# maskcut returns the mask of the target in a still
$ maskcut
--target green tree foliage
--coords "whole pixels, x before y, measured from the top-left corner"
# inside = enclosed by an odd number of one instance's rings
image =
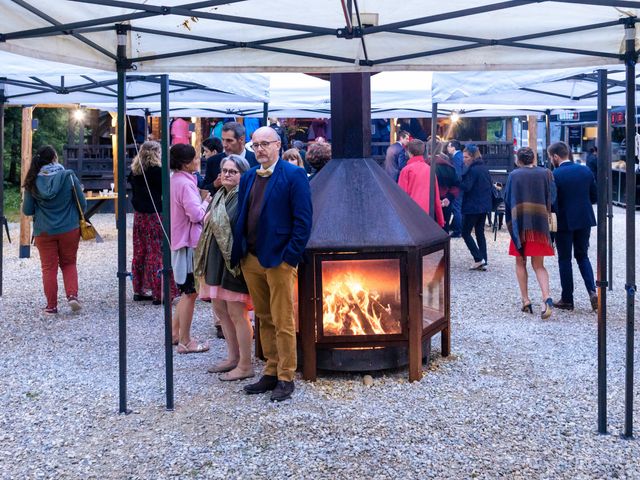
[[[67,139],[68,125],[68,110],[56,108],[35,108],[33,117],[38,119],[39,123],[38,129],[33,135],[33,148],[34,152],[44,145],[52,145],[58,153],[59,156],[62,157],[62,151]]]
[[[33,152],[37,151],[41,146],[51,144],[62,158],[63,146],[66,142],[68,129],[68,109],[54,108],[34,108],[33,118],[38,120],[38,128],[33,135]],[[12,184],[19,184],[20,178],[21,148],[21,137],[22,109],[18,107],[7,107],[5,111],[5,133],[4,164],[5,180]]]

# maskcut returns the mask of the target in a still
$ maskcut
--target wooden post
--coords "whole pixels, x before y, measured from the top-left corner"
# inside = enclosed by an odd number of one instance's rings
[[[410,251],[407,257],[407,288],[409,292],[408,299],[408,316],[407,323],[408,331],[409,381],[420,381],[422,377],[422,342],[423,320],[422,289],[422,264],[421,259],[416,251]]]
[[[203,136],[202,119],[198,117],[193,117],[191,119],[195,126],[195,130],[192,136],[192,144],[194,148],[195,148],[198,152],[203,140]]]
[[[507,118],[506,121],[506,141],[512,143],[513,141],[513,118]]]
[[[21,166],[21,185],[23,184],[31,164],[32,156],[32,133],[33,107],[22,107],[22,117]],[[21,205],[20,228],[20,237],[19,258],[30,258],[31,232],[31,218],[23,214]],[[23,202],[24,200],[24,189],[21,188]]]
[[[151,119],[151,134],[153,138],[153,140],[158,141],[160,141],[161,137],[161,123],[160,118],[156,117],[150,117]]]
[[[537,116],[533,115],[527,116],[528,128],[528,146],[533,149],[536,154],[537,159]]]
[[[445,313],[445,318],[447,326],[441,331],[441,355],[445,357],[449,356],[451,351],[451,310],[450,306],[451,302],[451,291],[450,284],[451,280],[450,273],[450,268],[445,268],[445,275],[444,297]],[[444,250],[445,260],[445,265],[450,265],[450,244],[447,243]]]
[[[299,265],[298,280],[298,284],[299,332],[301,340],[301,348],[303,360],[303,379],[309,381],[315,381],[317,377],[316,327],[315,308],[314,304],[317,300],[310,300],[306,298],[302,299],[303,293],[313,292],[315,298],[314,280],[315,270],[315,259],[311,255],[312,258],[310,262]],[[256,337],[260,333],[256,331]]]
[[[397,136],[397,118],[393,118],[391,119],[390,120],[390,142],[389,140],[390,145],[394,144],[396,142]]]

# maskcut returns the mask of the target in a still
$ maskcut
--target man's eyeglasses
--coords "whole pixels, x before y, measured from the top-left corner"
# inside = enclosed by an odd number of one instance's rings
[[[234,176],[238,174],[239,174],[239,172],[238,170],[230,169],[224,169],[224,167],[221,171],[222,174],[225,175]]]
[[[270,144],[278,142],[278,140],[276,140],[274,141],[263,142],[257,143],[253,143],[253,147],[256,149],[265,148],[267,148]]]

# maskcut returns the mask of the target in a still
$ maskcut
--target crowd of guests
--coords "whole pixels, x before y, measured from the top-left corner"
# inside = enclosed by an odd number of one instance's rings
[[[556,142],[548,147],[548,156],[555,169],[551,170],[537,164],[536,154],[531,148],[525,147],[518,150],[516,156],[516,169],[511,173],[502,192],[493,184],[490,172],[482,157],[478,146],[471,144],[463,146],[456,140],[434,142],[435,146],[410,137],[406,131],[399,131],[397,142],[388,148],[384,166],[387,173],[426,213],[430,215],[431,169],[435,164],[435,188],[434,220],[454,238],[462,237],[473,260],[469,270],[487,270],[488,260],[485,225],[494,207],[496,195],[504,200],[506,224],[511,238],[508,254],[515,257],[515,270],[521,296],[523,312],[534,313],[528,290],[527,257],[530,262],[541,291],[541,319],[549,319],[554,308],[574,310],[572,260],[572,253],[578,265],[593,310],[597,310],[597,297],[593,272],[588,256],[590,229],[596,224],[592,206],[596,201],[596,185],[593,170],[575,163],[570,159],[570,150],[564,142]],[[554,243],[557,250],[561,287],[561,298],[554,302],[549,288],[549,276],[544,264],[544,257],[555,256]],[[425,154],[428,146],[434,151]]]
[[[179,355],[208,352],[209,344],[190,335],[196,299],[211,302],[212,316],[227,344],[227,357],[207,370],[226,382],[254,377],[251,355],[253,328],[248,312],[254,310],[266,363],[261,379],[244,387],[246,394],[270,393],[273,401],[289,399],[294,390],[294,373],[297,367],[293,298],[298,266],[310,235],[312,216],[310,183],[331,157],[331,146],[319,138],[305,150],[300,144],[284,151],[279,134],[269,126],[258,128],[252,135],[252,151],[245,148],[245,129],[240,123],[230,122],[222,127],[222,139],[210,138],[202,143],[202,156],[188,143],[175,143],[170,150],[171,229],[170,238],[172,273],[169,299],[162,298],[162,244],[165,233],[162,226],[161,146],[155,141],[144,142],[132,163],[129,181],[134,212],[132,269],[134,301],[169,302],[176,303],[172,324],[173,342]],[[529,147],[517,150],[516,169],[509,176],[504,192],[506,222],[511,238],[509,254],[515,257],[515,269],[524,312],[534,313],[528,290],[527,257],[530,261],[541,291],[541,318],[550,318],[553,308],[573,309],[572,253],[576,260],[594,310],[598,307],[593,272],[588,256],[590,229],[596,223],[591,205],[596,201],[595,180],[590,170],[572,162],[567,145],[558,141],[547,148],[549,157],[555,168],[553,172],[537,165],[535,153]],[[462,146],[458,141],[424,143],[400,131],[398,142],[389,147],[384,166],[389,175],[428,215],[432,187],[435,192],[435,222],[453,238],[462,237],[472,257],[471,270],[486,270],[488,259],[484,230],[487,216],[491,211],[494,185],[477,145]],[[57,273],[61,268],[68,305],[72,311],[80,310],[76,257],[80,238],[79,223],[87,202],[75,174],[59,164],[55,150],[48,145],[36,152],[24,182],[24,214],[34,216],[34,237],[40,255],[47,316],[58,314]],[[560,301],[553,302],[543,257],[554,256],[553,239],[557,249],[562,291]],[[430,186],[431,168],[435,168],[436,185]],[[552,212],[557,216],[557,228],[552,227]],[[205,175],[199,175],[204,161]]]

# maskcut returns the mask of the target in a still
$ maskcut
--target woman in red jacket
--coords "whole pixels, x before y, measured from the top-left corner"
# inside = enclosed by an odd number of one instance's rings
[[[430,167],[425,161],[423,155],[425,151],[425,143],[418,139],[409,141],[406,150],[409,156],[407,164],[401,171],[398,181],[398,185],[429,215],[430,177]],[[435,219],[440,226],[444,228],[444,217],[442,207],[440,200],[440,194],[437,182],[435,183]]]

